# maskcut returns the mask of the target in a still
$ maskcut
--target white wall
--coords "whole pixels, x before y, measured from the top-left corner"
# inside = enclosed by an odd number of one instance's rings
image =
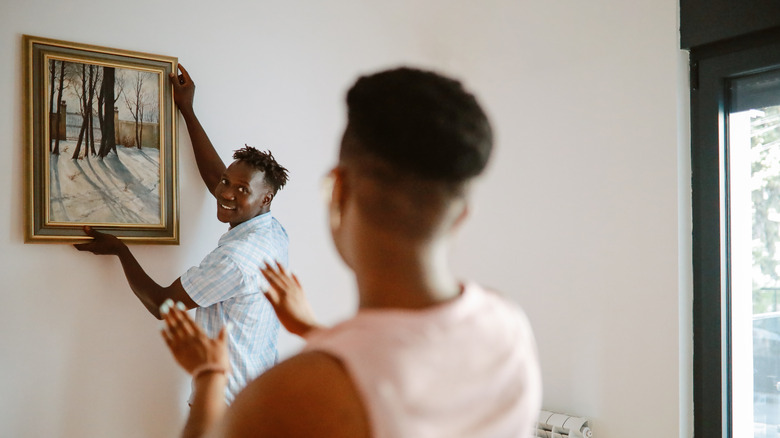
[[[690,389],[689,246],[685,57],[677,48],[677,5],[674,0],[514,1],[443,0],[376,2],[337,0],[328,2],[154,1],[115,2],[30,0],[4,0],[0,5],[0,185],[0,261],[0,436],[110,437],[172,437],[182,424],[187,383],[160,341],[157,326],[128,289],[117,260],[80,253],[66,245],[23,245],[23,114],[21,34],[176,56],[189,69],[198,85],[196,104],[202,121],[224,158],[244,143],[269,148],[292,172],[292,180],[275,201],[275,212],[291,235],[291,262],[308,289],[319,317],[332,322],[352,312],[355,302],[349,276],[337,260],[327,235],[317,182],[334,160],[343,119],[343,93],[359,73],[404,63],[443,69],[461,78],[480,96],[496,127],[499,143],[488,175],[478,187],[473,215],[456,248],[455,265],[462,274],[508,293],[525,307],[536,330],[545,379],[545,407],[591,417],[597,438],[689,436]],[[181,246],[135,246],[133,251],[155,280],[168,284],[211,249],[225,227],[215,220],[214,204],[199,180],[185,130],[180,142]],[[290,355],[300,344],[286,336],[282,341],[283,354]],[[652,416],[654,424],[642,430],[646,416]]]

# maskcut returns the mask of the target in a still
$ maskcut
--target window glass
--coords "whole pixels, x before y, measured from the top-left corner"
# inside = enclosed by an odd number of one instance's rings
[[[729,293],[731,369],[732,424],[734,435],[758,438],[780,438],[780,72],[776,70],[729,80],[727,129],[728,149],[727,161]]]

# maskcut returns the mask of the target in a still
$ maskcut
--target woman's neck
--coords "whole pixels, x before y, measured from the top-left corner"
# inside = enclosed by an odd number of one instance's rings
[[[371,243],[371,248],[362,252],[360,260],[354,266],[360,298],[360,308],[399,308],[414,309],[423,308],[453,299],[460,294],[460,284],[451,273],[447,264],[447,248],[445,243],[417,245],[406,244],[396,241],[388,242],[384,245],[375,239]]]

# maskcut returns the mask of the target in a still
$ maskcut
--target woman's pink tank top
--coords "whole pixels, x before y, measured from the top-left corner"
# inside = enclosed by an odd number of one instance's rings
[[[541,400],[541,378],[532,331],[523,312],[501,297],[474,284],[467,284],[459,297],[449,302],[421,310],[362,310],[353,318],[334,327],[312,333],[307,339],[306,351],[319,351],[332,355],[342,362],[361,395],[368,414],[373,438],[530,437],[538,417]]]

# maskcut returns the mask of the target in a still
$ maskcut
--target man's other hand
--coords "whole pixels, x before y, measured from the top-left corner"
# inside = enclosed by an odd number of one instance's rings
[[[122,250],[126,248],[126,245],[115,236],[97,231],[86,225],[84,229],[85,234],[93,238],[93,240],[89,242],[77,244],[73,246],[80,251],[87,251],[99,255],[118,255]]]

